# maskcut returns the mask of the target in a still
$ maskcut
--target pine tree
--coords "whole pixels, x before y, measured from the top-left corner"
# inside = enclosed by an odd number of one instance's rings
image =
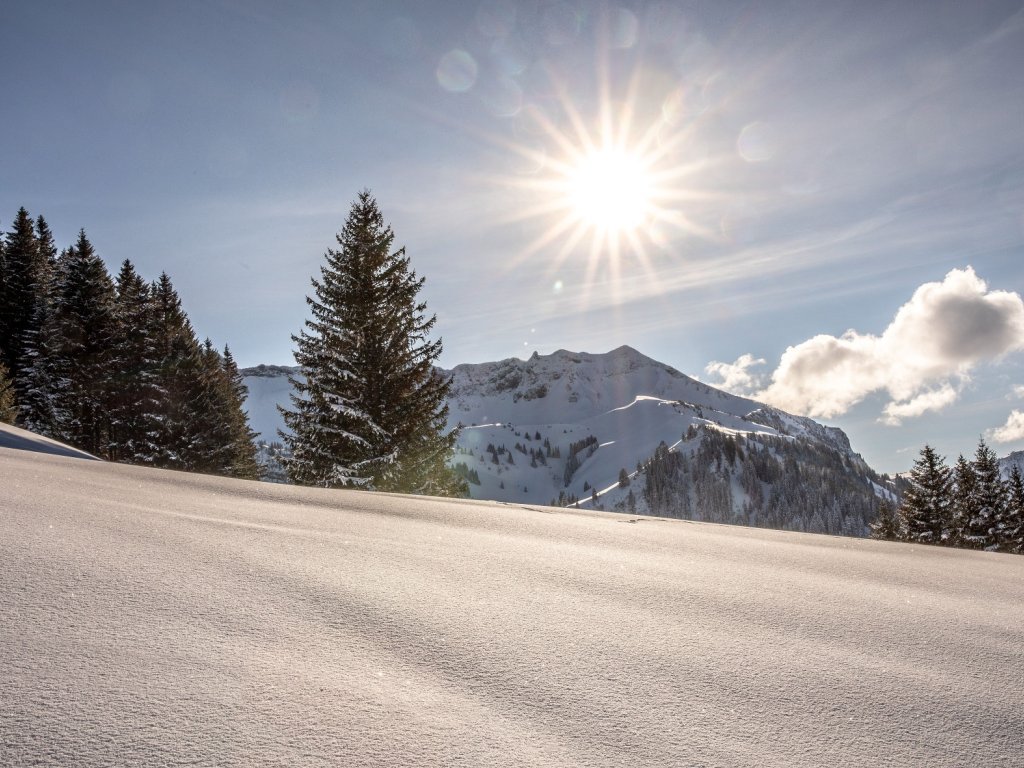
[[[194,438],[194,412],[189,398],[194,394],[201,365],[201,350],[190,323],[182,308],[180,299],[168,275],[164,273],[151,285],[150,325],[157,364],[155,382],[159,395],[159,405],[157,409],[158,429],[151,463],[161,467],[188,470],[192,464],[191,457]]]
[[[112,372],[110,406],[111,431],[109,455],[112,460],[149,464],[157,452],[157,438],[160,430],[159,415],[161,392],[157,382],[158,363],[152,327],[152,307],[150,287],[136,271],[131,262],[126,258],[116,279],[116,295],[112,341]]]
[[[889,499],[883,498],[880,502],[875,520],[870,524],[871,537],[876,539],[892,541],[901,539],[900,520],[892,503]]]
[[[257,435],[250,427],[244,406],[248,391],[229,348],[226,345],[222,359],[226,388],[226,416],[228,421],[231,450],[228,474],[233,477],[247,479],[260,479],[260,469],[256,459],[256,446],[255,442]]]
[[[115,295],[113,283],[104,264],[82,230],[75,245],[64,253],[54,293],[54,304],[44,332],[48,340],[48,354],[54,358],[51,374],[56,383],[50,386],[56,410],[60,415],[55,431],[60,438],[98,456],[108,456],[110,429],[109,409],[113,358],[114,310]]]
[[[977,448],[973,465],[976,480],[975,489],[975,507],[973,516],[968,520],[963,538],[965,546],[986,549],[997,549],[999,544],[997,530],[1006,513],[1006,491],[1000,475],[997,455],[981,438]]]
[[[11,231],[7,234],[3,252],[3,261],[0,273],[0,361],[6,366],[15,385],[16,393],[21,394],[20,379],[25,363],[26,342],[32,331],[39,295],[45,291],[49,281],[49,262],[40,249],[33,221],[24,207],[18,211]]]
[[[437,318],[425,315],[427,305],[416,298],[424,283],[411,269],[403,248],[392,252],[394,236],[368,191],[360,193],[340,234],[336,238],[339,249],[328,249],[320,280],[313,278],[314,295],[306,298],[313,316],[294,340],[302,378],[293,378],[292,410],[282,409],[287,430],[281,434],[293,453],[286,468],[295,483],[332,487],[346,486],[380,490],[443,495],[467,495],[467,485],[447,465],[458,431],[446,431],[448,380],[432,367],[441,352],[441,342],[428,339]]]
[[[961,454],[953,468],[953,486],[951,498],[951,523],[947,543],[956,547],[969,546],[966,542],[971,520],[977,515],[978,509],[977,486],[978,482],[974,465]]]
[[[8,374],[6,367],[0,361],[0,422],[13,423],[17,412],[14,395],[14,390],[13,383]]]
[[[938,544],[943,542],[943,532],[950,528],[950,506],[951,472],[940,455],[929,445],[925,445],[908,478],[909,485],[899,510],[903,525],[904,534],[909,541],[931,544]]]
[[[1005,524],[1000,531],[1001,548],[1005,551],[1024,555],[1024,484],[1019,467],[1013,463],[1007,485],[1007,514],[1005,520]]]

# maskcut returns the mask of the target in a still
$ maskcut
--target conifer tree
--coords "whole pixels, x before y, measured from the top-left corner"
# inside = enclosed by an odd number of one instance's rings
[[[442,495],[467,495],[466,483],[446,465],[458,432],[446,431],[448,380],[437,373],[433,365],[441,353],[441,342],[428,339],[437,318],[426,315],[426,304],[416,298],[424,283],[410,267],[404,248],[392,251],[394,236],[369,192],[362,191],[336,239],[339,249],[328,249],[320,279],[312,279],[314,294],[306,298],[313,316],[294,340],[301,378],[293,378],[292,409],[282,409],[287,430],[281,434],[293,454],[286,467],[295,483],[332,487],[348,486],[369,489]]]
[[[15,404],[13,383],[8,374],[6,367],[0,361],[0,422],[13,423],[17,413],[17,409]]]
[[[19,382],[25,362],[26,341],[32,330],[38,296],[45,291],[48,283],[49,262],[40,249],[33,221],[24,207],[18,211],[11,231],[7,234],[3,252],[3,265],[0,274],[0,362],[4,363],[15,384],[16,392],[20,392]]]
[[[1005,519],[1005,523],[999,532],[1001,548],[1005,551],[1024,555],[1024,483],[1019,467],[1013,463],[1007,485],[1007,513]]]
[[[947,541],[949,545],[958,547],[966,546],[966,538],[971,522],[977,514],[978,509],[977,486],[977,478],[973,463],[969,461],[961,453],[953,469],[953,486],[951,490],[951,518]]]
[[[225,346],[223,357],[223,369],[227,386],[227,414],[229,425],[230,444],[232,448],[229,469],[229,476],[246,479],[260,479],[260,469],[256,459],[257,450],[255,441],[258,434],[249,426],[248,418],[244,406],[248,391],[228,346]]]
[[[996,453],[980,438],[973,463],[975,478],[975,503],[974,514],[967,522],[963,537],[965,546],[986,549],[998,548],[997,530],[1006,512],[1006,492],[1001,478]]]
[[[135,463],[150,463],[157,452],[157,438],[160,427],[158,418],[161,394],[157,381],[158,362],[152,328],[152,308],[150,287],[136,271],[131,262],[126,258],[116,279],[116,297],[114,312],[110,409],[111,431],[109,453],[110,459]]]
[[[940,455],[930,445],[925,445],[908,478],[909,485],[899,510],[903,525],[904,534],[909,541],[931,544],[941,544],[943,530],[948,530],[950,525],[950,506],[951,472]]]
[[[197,384],[196,379],[201,365],[200,358],[201,350],[190,323],[182,308],[180,299],[168,275],[164,272],[151,286],[150,324],[157,363],[155,381],[160,394],[157,417],[159,424],[152,463],[161,467],[186,470],[190,468],[193,410],[190,401]]]
[[[113,359],[114,309],[115,295],[113,283],[104,264],[82,230],[75,245],[64,254],[54,294],[54,305],[45,330],[51,355],[55,358],[52,374],[60,384],[54,388],[56,408],[61,415],[56,430],[62,439],[98,456],[107,456],[110,431],[109,411],[110,387]]]
[[[889,499],[883,498],[879,504],[876,519],[870,524],[871,537],[876,539],[892,541],[902,539],[902,533],[900,527],[900,520],[892,503]]]

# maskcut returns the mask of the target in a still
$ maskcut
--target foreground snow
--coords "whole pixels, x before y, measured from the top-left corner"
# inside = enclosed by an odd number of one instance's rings
[[[753,765],[1019,765],[1024,727],[1021,650],[1024,646],[1024,558],[588,512],[292,488],[135,468],[0,448],[0,765],[670,765],[736,766]]]

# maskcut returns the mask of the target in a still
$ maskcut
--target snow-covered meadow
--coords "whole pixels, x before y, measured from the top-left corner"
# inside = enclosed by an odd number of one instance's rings
[[[309,489],[174,473],[0,447],[0,765],[198,765],[378,766],[382,765],[1019,766],[1024,737],[1024,559],[1013,556],[543,507]],[[4,426],[0,444],[28,448],[32,437]]]

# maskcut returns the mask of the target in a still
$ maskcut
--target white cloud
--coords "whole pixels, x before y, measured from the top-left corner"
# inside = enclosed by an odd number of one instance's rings
[[[882,422],[891,426],[898,426],[904,418],[910,418],[919,416],[929,411],[937,411],[955,402],[960,392],[947,382],[938,389],[924,392],[904,403],[889,402],[883,410]]]
[[[986,433],[991,440],[998,443],[1007,443],[1024,439],[1024,412],[1016,409],[1011,411],[1006,423],[1003,426],[989,430]]]
[[[1024,398],[1024,385],[1014,385],[1012,389],[1014,396],[1018,398]]]
[[[742,354],[734,363],[711,361],[705,368],[706,372],[721,379],[715,386],[736,394],[749,394],[761,386],[763,382],[763,375],[751,373],[750,369],[755,366],[763,365],[767,362],[762,358],[755,359],[750,353]]]
[[[849,330],[840,337],[821,334],[786,350],[771,377],[771,384],[756,396],[786,410],[824,418],[840,415],[872,393],[885,392],[891,398],[883,412],[882,422],[895,426],[905,419],[948,406],[958,398],[957,385],[965,381],[973,367],[979,363],[998,360],[1010,353],[1024,348],[1024,303],[1017,293],[990,290],[971,268],[950,270],[942,282],[927,283],[919,287],[880,336]]]

